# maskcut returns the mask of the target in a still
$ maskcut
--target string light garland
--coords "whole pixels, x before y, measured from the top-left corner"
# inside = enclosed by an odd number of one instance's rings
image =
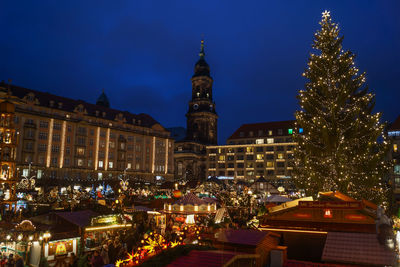
[[[298,99],[301,109],[296,112],[296,129],[303,128],[302,135],[295,131],[294,139],[299,145],[294,149],[295,163],[293,178],[298,187],[305,190],[308,195],[317,196],[320,191],[338,190],[358,199],[367,199],[379,204],[385,201],[388,189],[383,178],[391,165],[384,160],[389,148],[384,132],[385,124],[380,123],[381,113],[372,114],[375,95],[369,91],[365,83],[365,73],[360,73],[353,60],[355,56],[350,52],[342,49],[342,43],[343,37],[339,36],[339,25],[333,22],[329,11],[325,10],[322,14],[321,29],[316,32],[312,47],[316,52],[311,53],[307,67],[302,76],[307,79],[304,90],[299,91]],[[379,137],[383,142],[378,142]]]

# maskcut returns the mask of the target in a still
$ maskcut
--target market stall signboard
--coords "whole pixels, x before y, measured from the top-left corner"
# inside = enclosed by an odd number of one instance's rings
[[[100,216],[93,218],[92,217],[91,226],[104,226],[109,225],[122,224],[123,222],[123,221],[120,215],[108,215],[104,216]]]
[[[48,254],[49,256],[54,255],[63,255],[68,253],[69,252],[73,252],[73,240],[66,240],[68,241],[50,242],[49,245],[49,249]]]

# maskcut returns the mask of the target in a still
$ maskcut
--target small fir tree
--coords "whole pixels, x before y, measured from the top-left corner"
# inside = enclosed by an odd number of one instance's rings
[[[385,158],[388,148],[388,144],[383,133],[385,125],[379,122],[381,117],[380,113],[372,114],[374,103],[374,96],[365,85],[365,73],[360,74],[354,64],[354,55],[349,51],[342,50],[343,37],[339,37],[339,29],[337,24],[333,22],[328,11],[325,11],[320,22],[321,30],[316,32],[314,41],[312,46],[317,52],[310,55],[308,67],[302,75],[308,79],[304,90],[300,90],[298,97],[301,109],[295,113],[297,132],[293,136],[298,145],[295,150],[295,159],[294,180],[298,187],[305,190],[308,195],[317,196],[318,192],[336,190],[343,192],[357,199],[365,199],[381,204],[385,199],[387,191],[383,178],[388,168]],[[377,141],[381,138],[381,142]]]

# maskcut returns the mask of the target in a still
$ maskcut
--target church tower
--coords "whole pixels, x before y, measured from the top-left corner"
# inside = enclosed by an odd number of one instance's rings
[[[192,98],[189,104],[189,109],[186,115],[187,119],[187,133],[186,140],[193,141],[209,145],[217,145],[217,122],[218,116],[215,110],[215,104],[212,97],[212,86],[213,80],[210,75],[210,70],[209,66],[205,60],[204,43],[204,39],[201,42],[201,49],[199,54],[200,58],[195,65],[194,74],[191,79],[192,83]]]

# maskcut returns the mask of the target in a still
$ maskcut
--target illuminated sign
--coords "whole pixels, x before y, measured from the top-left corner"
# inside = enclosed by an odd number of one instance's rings
[[[106,216],[101,216],[93,218],[92,219],[91,224],[92,226],[107,225],[119,224],[122,223],[122,219],[121,219],[120,215],[110,215]]]
[[[50,242],[49,245],[48,255],[50,256],[53,255],[63,255],[68,253],[69,252],[73,252],[73,240],[65,240],[67,241]]]
[[[311,214],[307,213],[296,213],[292,215],[295,217],[300,218],[304,219],[302,218],[311,218],[312,216]]]
[[[361,202],[340,202],[342,201],[334,202],[312,201],[300,201],[299,204],[299,208],[310,208],[329,209],[362,209],[363,207]]]
[[[345,216],[346,219],[351,220],[357,220],[355,221],[365,220],[367,219],[366,216],[359,214],[349,214]]]

